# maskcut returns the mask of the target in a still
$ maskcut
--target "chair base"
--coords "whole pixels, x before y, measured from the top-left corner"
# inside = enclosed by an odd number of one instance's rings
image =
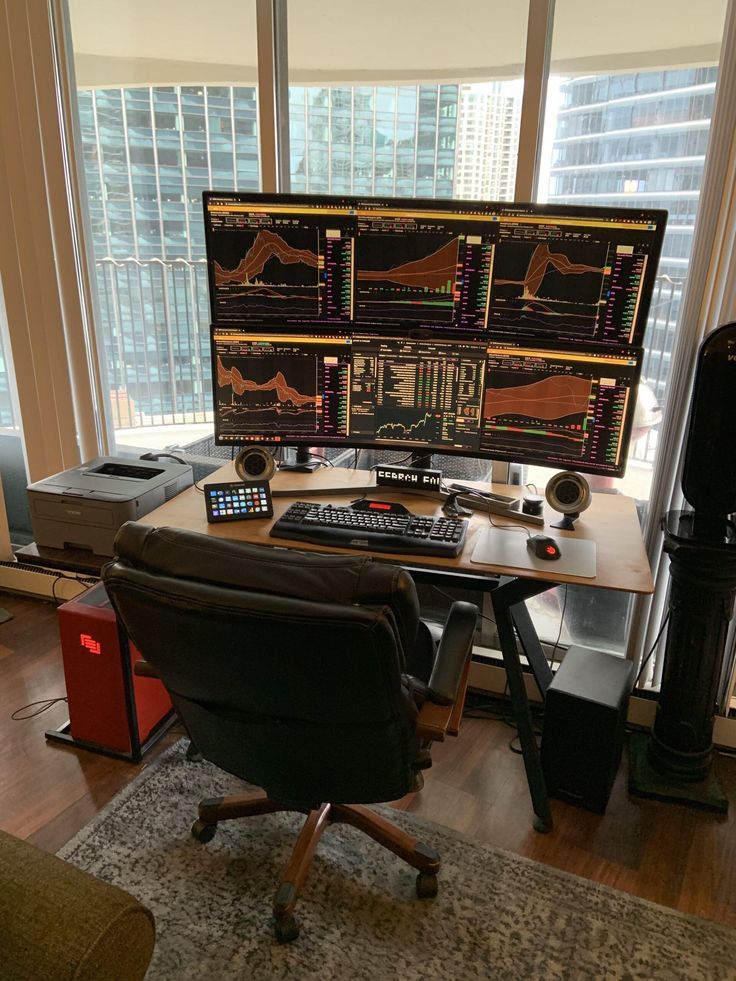
[[[366,834],[417,870],[416,891],[419,898],[433,898],[437,893],[437,875],[440,865],[439,857],[432,849],[367,807],[360,805],[326,803],[306,812],[306,819],[295,844],[273,901],[274,929],[276,939],[281,943],[291,942],[299,935],[299,925],[294,910],[299,893],[307,876],[311,861],[322,833],[329,824],[340,823],[349,824]],[[262,792],[201,800],[198,810],[199,817],[192,827],[192,835],[202,843],[212,840],[219,821],[261,814],[300,809],[271,799]]]

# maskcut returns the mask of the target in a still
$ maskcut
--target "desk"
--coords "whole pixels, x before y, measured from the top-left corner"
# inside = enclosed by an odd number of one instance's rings
[[[518,640],[533,671],[540,692],[544,695],[552,677],[524,601],[559,584],[569,583],[636,593],[652,593],[653,582],[642,540],[634,500],[618,494],[594,494],[592,506],[577,520],[574,532],[555,529],[551,532],[564,550],[564,538],[594,540],[597,554],[596,575],[593,579],[557,573],[552,562],[544,570],[516,569],[493,565],[478,565],[470,560],[479,537],[489,525],[486,513],[476,512],[469,518],[465,546],[455,558],[367,552],[377,559],[404,565],[416,576],[431,580],[440,577],[474,577],[474,588],[482,578],[490,591],[535,815],[535,829],[548,832],[553,825],[523,680]],[[191,487],[140,520],[156,527],[167,525],[214,536],[272,547],[292,547],[308,551],[351,553],[348,549],[269,537],[270,520],[207,524],[202,493]],[[363,493],[362,488],[373,481],[370,473],[337,468],[325,468],[312,474],[278,472],[271,481],[272,490],[293,489],[299,493],[289,497],[274,496],[274,520],[278,519],[295,499],[345,505]],[[372,498],[399,501],[416,513],[432,515],[441,514],[441,502],[431,497],[383,487],[369,493]],[[233,464],[227,464],[207,478],[212,483],[238,480]],[[509,496],[520,495],[522,488],[493,485],[491,491]],[[320,497],[320,488],[346,488],[344,493]],[[546,527],[559,516],[555,511],[545,510]],[[496,516],[496,523],[507,523],[508,519]],[[488,484],[475,484],[480,489],[488,489]]]

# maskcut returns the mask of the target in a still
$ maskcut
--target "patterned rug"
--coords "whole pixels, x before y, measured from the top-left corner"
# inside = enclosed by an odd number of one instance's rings
[[[146,981],[179,981],[185,979],[299,979],[403,979],[534,981],[589,979],[652,981],[736,979],[736,931],[673,911],[493,848],[394,810],[390,816],[435,847],[442,857],[439,894],[435,900],[416,899],[413,870],[353,828],[333,825],[323,836],[297,908],[302,927],[299,939],[282,947],[274,941],[269,906],[301,822],[300,815],[275,814],[222,823],[210,844],[199,844],[189,835],[199,799],[242,791],[245,785],[209,764],[186,762],[183,740],[150,766],[58,854],[72,863],[128,890],[154,911],[158,942]]]

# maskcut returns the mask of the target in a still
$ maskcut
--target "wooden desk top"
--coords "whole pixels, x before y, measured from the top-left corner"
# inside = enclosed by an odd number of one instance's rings
[[[463,551],[455,558],[369,552],[382,560],[460,573],[517,575],[526,579],[583,585],[639,593],[652,593],[653,583],[633,499],[622,495],[596,493],[590,508],[577,519],[574,532],[550,528],[550,523],[561,517],[545,505],[545,527],[530,525],[532,532],[550,534],[562,543],[568,537],[595,540],[597,551],[597,573],[594,579],[556,573],[553,562],[543,571],[477,564],[470,561],[479,535],[488,525],[488,514],[476,511],[468,521],[469,526]],[[207,524],[203,495],[193,486],[142,518],[142,522],[158,527],[166,525],[224,538],[275,547],[288,547],[287,540],[269,537],[271,519]],[[273,497],[275,521],[295,500],[314,501],[321,503],[346,504],[363,493],[349,492],[326,496],[310,494],[320,488],[359,487],[372,483],[373,475],[365,471],[325,467],[311,474],[279,471],[271,481],[272,489],[292,488],[299,491],[298,497]],[[425,496],[382,487],[367,495],[374,498],[399,501],[416,513],[441,516],[441,502]],[[237,480],[233,464],[229,463],[206,478],[209,484]],[[301,550],[356,554],[354,550],[295,541],[292,546]],[[512,496],[521,496],[522,488],[491,484],[492,492]],[[487,483],[463,481],[480,489],[490,489]],[[493,518],[499,524],[509,520],[497,515]],[[524,524],[512,519],[513,524]]]

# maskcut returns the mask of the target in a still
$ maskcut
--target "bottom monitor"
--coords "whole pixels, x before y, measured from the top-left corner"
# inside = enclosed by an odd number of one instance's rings
[[[423,339],[369,335],[304,335],[212,327],[212,347],[216,442],[221,445],[253,442],[391,448],[467,455],[546,465],[614,476],[623,475],[641,360],[640,349],[535,344],[526,346],[488,341]]]

